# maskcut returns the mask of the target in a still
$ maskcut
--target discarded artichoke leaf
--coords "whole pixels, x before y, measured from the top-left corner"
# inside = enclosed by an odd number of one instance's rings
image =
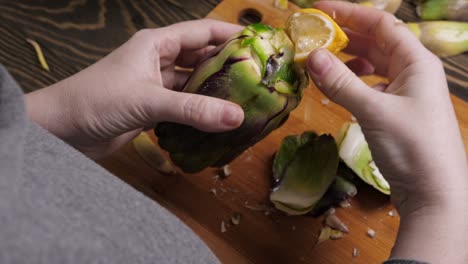
[[[168,122],[163,122],[157,125],[155,132],[159,139],[159,143],[162,148],[168,151],[173,162],[185,172],[194,173],[202,170],[207,167],[220,167],[230,162],[248,148],[262,139],[285,122],[289,114],[300,102],[303,88],[307,87],[308,79],[303,69],[296,67],[293,62],[294,52],[294,46],[284,30],[261,24],[254,24],[248,26],[229,40],[203,61],[193,72],[182,92],[193,93],[215,97],[233,102],[241,106],[244,111],[244,120],[240,127],[231,131],[218,133],[204,132],[189,126]]]
[[[287,10],[288,8],[288,0],[274,0],[274,6],[279,9],[283,10]]]
[[[42,50],[40,46],[35,40],[27,39],[25,40],[32,45],[35,50],[38,60],[41,66],[44,70],[49,71],[49,67],[45,58],[43,54]]]
[[[403,0],[359,0],[357,1],[360,5],[372,7],[377,9],[386,11],[393,14],[398,10],[401,5],[402,1]]]
[[[468,0],[420,0],[416,10],[419,17],[424,20],[445,20],[443,19],[454,21],[468,21]]]
[[[285,137],[281,143],[280,147],[278,151],[275,155],[275,158],[273,164],[273,177],[276,182],[280,180],[281,176],[285,169],[288,164],[290,163],[299,147],[305,143],[310,139],[314,138],[318,135],[314,132],[308,131],[302,134],[301,136],[297,135],[293,135]]]
[[[290,151],[295,147],[285,148],[280,147],[280,150],[275,157],[275,160],[281,159],[281,162],[273,162],[274,166],[273,171],[279,175],[275,177],[276,185],[272,190],[269,198],[276,208],[290,215],[300,215],[308,213],[317,203],[322,197],[335,178],[339,159],[336,143],[331,135],[324,135],[318,136],[312,132],[307,132],[295,137],[298,143],[290,139],[293,137],[287,137],[284,143],[293,145],[298,144],[296,152]],[[289,157],[282,157],[286,155]]]
[[[318,239],[317,244],[319,244],[325,241],[330,239],[334,240],[342,238],[344,235],[344,233],[339,230],[334,229],[328,226],[324,226],[323,228],[322,226],[321,232]]]
[[[349,228],[341,221],[335,213],[331,214],[329,214],[325,219],[325,225],[326,225],[334,229],[339,230],[345,233],[347,233],[349,232]]]
[[[317,216],[321,215],[328,210],[333,207],[338,206],[342,202],[350,198],[354,197],[357,193],[357,189],[355,185],[351,182],[341,176],[337,176],[331,185],[323,196],[319,201],[314,207],[310,214],[313,216]]]
[[[439,57],[445,57],[457,55],[468,51],[468,22],[444,21],[426,21],[428,22],[408,23],[408,28],[412,31],[425,47]]]
[[[135,138],[134,138],[132,142],[135,149],[139,156],[150,166],[160,172],[166,174],[175,174],[176,170],[173,164],[165,157],[163,152],[155,145],[146,132],[142,132]]]
[[[370,150],[360,126],[356,123],[345,123],[338,134],[337,138],[337,142],[339,150],[339,155],[343,162],[359,176],[363,181],[372,186],[381,192],[388,195],[390,194],[390,186],[378,169],[373,160]]]

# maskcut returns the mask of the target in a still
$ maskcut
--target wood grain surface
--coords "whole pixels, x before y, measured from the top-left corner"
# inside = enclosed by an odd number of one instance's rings
[[[165,207],[180,218],[198,234],[224,263],[379,263],[387,258],[396,235],[399,219],[388,215],[392,207],[387,196],[381,194],[364,184],[358,186],[359,193],[351,202],[351,208],[337,210],[337,214],[350,227],[351,232],[340,240],[328,241],[316,245],[322,219],[302,216],[290,217],[272,210],[268,200],[272,156],[284,136],[309,130],[335,135],[341,125],[352,117],[347,111],[333,103],[325,105],[320,102],[324,97],[312,84],[305,92],[303,100],[285,125],[245,152],[230,164],[232,175],[225,179],[214,177],[220,172],[212,167],[196,174],[163,175],[155,171],[139,157],[131,144],[99,163],[124,181]],[[25,91],[32,91],[64,78],[86,67],[119,46],[141,27],[160,27],[180,21],[208,16],[232,22],[238,22],[238,12],[247,7],[252,7],[262,11],[264,22],[281,25],[288,13],[272,8],[271,1],[226,0],[214,10],[219,0],[186,1],[180,0],[154,1],[85,1],[14,1],[0,0],[0,63],[5,65],[18,81]],[[452,92],[468,101],[467,78],[468,54],[443,60]],[[460,98],[452,96],[465,145],[468,146],[468,104]],[[48,73],[40,68],[32,47],[26,42],[26,38],[34,39],[41,44],[51,69]],[[406,3],[398,13],[401,19],[414,20],[412,6]],[[233,225],[229,220],[236,212],[241,214],[240,225]],[[377,76],[363,78],[369,85],[381,81]],[[368,227],[378,233],[374,239],[366,235]],[[360,252],[358,257],[352,257],[354,247]],[[227,226],[226,232],[222,232],[221,227],[223,221]],[[341,54],[342,61],[350,58],[345,54]],[[157,142],[154,134],[150,132],[152,139]]]
[[[86,67],[104,56],[127,40],[131,35],[141,28],[165,26],[176,22],[205,17],[221,0],[143,0],[139,1],[121,0],[66,0],[56,1],[0,0],[0,64],[5,65],[26,92],[32,91],[43,87],[69,76]],[[468,54],[443,59],[451,91],[464,100],[468,100]],[[49,73],[40,68],[33,49],[26,41],[26,37],[35,40],[42,46],[46,58],[51,68]],[[405,21],[417,21],[414,5],[410,4],[410,0],[405,1],[397,13],[398,17]]]

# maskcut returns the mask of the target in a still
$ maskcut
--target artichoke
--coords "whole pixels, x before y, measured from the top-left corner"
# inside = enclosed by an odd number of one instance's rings
[[[220,167],[230,162],[245,150],[262,139],[285,122],[289,114],[300,102],[303,88],[307,87],[308,79],[303,69],[296,67],[293,62],[294,52],[294,46],[288,36],[283,29],[275,28],[260,23],[248,26],[224,44],[220,46],[196,68],[181,92],[193,93],[220,98],[236,103],[241,106],[244,112],[244,120],[240,127],[232,131],[217,133],[204,132],[189,126],[168,122],[161,123],[156,126],[155,132],[159,139],[159,146],[168,151],[173,162],[185,172],[192,173],[200,171],[207,167]]]
[[[273,176],[275,183],[269,198],[276,208],[290,215],[302,215],[307,213],[313,209],[322,198],[335,179],[339,160],[337,146],[333,137],[329,135],[323,135],[319,136],[313,132],[306,131],[301,135],[292,135],[284,138],[273,162]]]

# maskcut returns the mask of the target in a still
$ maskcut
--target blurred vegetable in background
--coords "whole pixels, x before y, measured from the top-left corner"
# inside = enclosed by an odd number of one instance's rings
[[[464,21],[468,21],[468,0],[420,0],[416,10],[419,17],[424,20],[440,20],[444,19],[447,20]]]
[[[402,0],[339,0],[342,1],[346,1],[350,2],[357,3],[364,6],[373,7],[380,10],[384,10],[390,13],[395,13],[398,9],[400,6],[402,2]],[[319,0],[290,0],[294,3],[300,7],[304,8],[308,7],[312,7],[313,4]]]
[[[427,21],[429,22],[409,23],[408,24],[409,29],[415,34],[425,47],[426,47],[439,57],[445,57],[460,54],[468,51],[468,22],[444,21]]]

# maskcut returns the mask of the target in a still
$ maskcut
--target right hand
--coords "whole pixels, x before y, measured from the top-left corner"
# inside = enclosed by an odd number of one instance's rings
[[[465,222],[467,216],[465,203],[467,199],[468,171],[466,156],[457,121],[451,101],[442,64],[438,58],[425,48],[403,23],[388,13],[343,2],[326,1],[317,3],[315,7],[335,17],[338,24],[347,29],[350,42],[345,51],[358,56],[359,63],[348,63],[355,66],[350,69],[331,53],[323,49],[312,52],[309,57],[307,67],[309,74],[321,91],[333,101],[348,109],[357,119],[369,144],[375,162],[391,186],[392,200],[401,215],[400,231],[397,243],[392,253],[393,257],[417,258],[435,263],[466,263],[468,255],[465,250],[454,252],[447,259],[447,244],[443,244],[446,238],[453,245],[467,243],[468,226]],[[352,72],[375,73],[389,78],[389,84],[378,89],[371,89]],[[448,227],[433,227],[437,225],[453,225],[457,228]],[[462,238],[452,232],[464,233]],[[425,243],[424,236],[429,240],[435,241]],[[453,216],[464,220],[456,221]],[[437,246],[446,247],[437,250]]]

